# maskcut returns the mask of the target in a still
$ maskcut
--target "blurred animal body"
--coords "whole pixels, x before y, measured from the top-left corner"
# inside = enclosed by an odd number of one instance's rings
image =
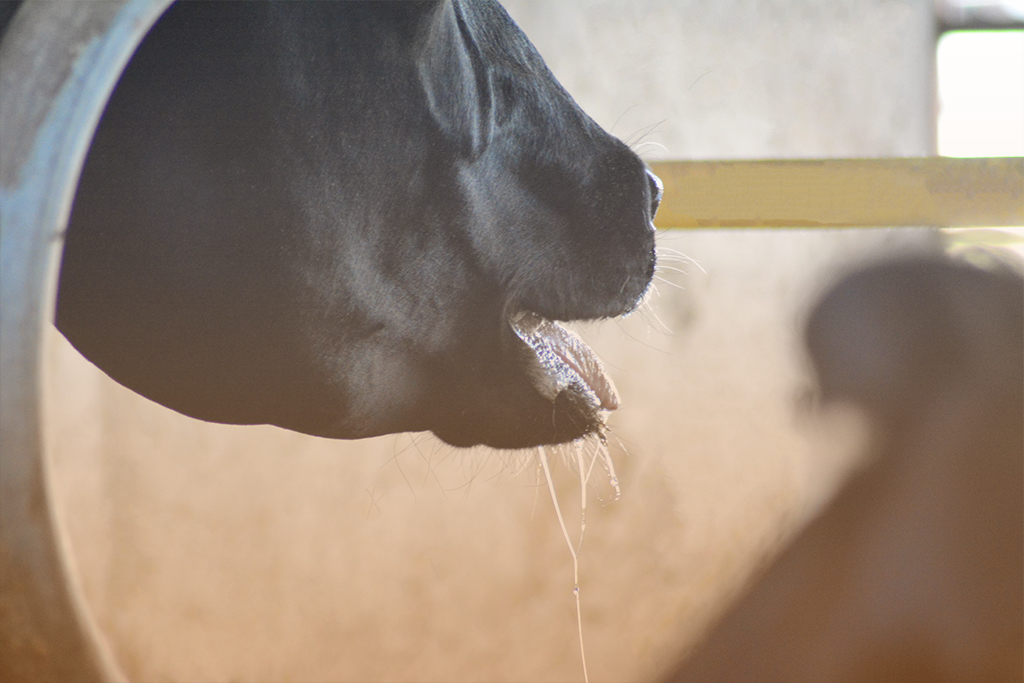
[[[825,511],[807,527],[672,676],[674,681],[1019,681],[1024,675],[1024,374],[1024,281],[1016,271],[991,272],[964,264],[930,258],[915,258],[869,267],[842,280],[817,306],[807,324],[806,339],[825,402],[848,401],[867,411],[877,426],[871,459],[847,483]]]

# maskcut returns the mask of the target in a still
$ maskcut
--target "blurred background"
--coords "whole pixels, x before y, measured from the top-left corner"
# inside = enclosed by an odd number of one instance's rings
[[[353,442],[323,440],[271,428],[205,424],[168,411],[114,384],[52,331],[47,375],[48,443],[62,523],[70,530],[76,566],[98,623],[130,679],[154,681],[268,680],[557,681],[581,679],[571,561],[533,454],[453,449],[422,433]],[[576,327],[602,357],[618,385],[624,406],[610,417],[610,444],[622,491],[617,501],[598,471],[592,479],[580,565],[583,632],[591,681],[654,679],[697,638],[748,578],[829,496],[857,460],[866,432],[856,412],[811,413],[811,382],[798,338],[803,319],[821,289],[866,260],[900,253],[1019,241],[1021,230],[939,231],[882,228],[868,230],[674,231],[659,235],[661,269],[648,307],[627,319]],[[694,0],[513,0],[503,3],[585,111],[649,160],[1024,154],[1021,3],[934,3],[930,0],[733,0],[711,3]],[[551,455],[562,510],[572,536],[580,527],[579,483],[573,459]]]

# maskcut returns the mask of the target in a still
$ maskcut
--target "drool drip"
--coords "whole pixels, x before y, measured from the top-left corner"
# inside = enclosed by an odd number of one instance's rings
[[[577,439],[572,444],[577,473],[579,477],[581,501],[580,533],[578,542],[574,545],[571,540],[560,507],[554,485],[548,458],[548,448],[554,454],[556,448],[560,449],[563,456],[567,455],[568,445],[545,447],[541,446],[537,447],[539,464],[543,471],[550,495],[563,536],[573,561],[574,581],[573,593],[576,605],[579,645],[585,683],[589,680],[588,675],[583,637],[579,577],[579,556],[586,527],[587,487],[595,465],[600,457],[609,480],[609,484],[614,490],[614,500],[618,500],[621,494],[620,488],[608,446],[604,436],[600,435],[597,442],[589,441],[595,448],[590,454],[585,447],[589,442],[585,439]],[[590,463],[586,463],[586,455],[590,455]]]
[[[574,584],[573,593],[575,597],[580,649],[584,678],[584,683],[589,681],[587,670],[582,631],[582,621],[579,591],[578,552],[578,546],[574,547],[570,539],[559,505],[553,482],[545,448],[538,445],[538,454],[544,473],[559,524],[573,561],[574,577]],[[580,546],[582,542],[583,527],[586,523],[581,523],[581,529]],[[584,482],[582,468],[580,474],[581,482]]]
[[[561,530],[573,562],[574,581],[573,594],[575,599],[580,652],[585,682],[589,680],[583,639],[579,579],[579,555],[586,526],[587,487],[595,465],[600,457],[614,493],[614,501],[620,497],[620,488],[604,434],[606,413],[619,407],[618,395],[610,377],[606,374],[600,361],[591,349],[575,334],[557,324],[531,312],[520,312],[509,319],[513,332],[532,350],[537,362],[533,379],[536,387],[542,395],[553,401],[561,392],[568,391],[583,399],[592,412],[597,440],[588,465],[586,461],[585,439],[578,439],[573,442],[575,465],[579,477],[581,502],[580,534],[578,542],[574,545],[569,535],[557,498],[545,446],[537,446],[538,456]],[[561,446],[564,455],[566,446]]]

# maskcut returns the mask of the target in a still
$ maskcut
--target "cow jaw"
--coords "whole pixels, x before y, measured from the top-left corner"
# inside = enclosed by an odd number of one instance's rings
[[[561,326],[534,313],[523,311],[510,317],[510,325],[518,337],[532,350],[537,363],[536,370],[533,374],[534,383],[539,392],[553,402],[562,391],[571,391],[582,397],[591,410],[603,416],[606,411],[615,410],[619,405],[618,393],[611,379],[606,373],[598,357],[578,336]]]

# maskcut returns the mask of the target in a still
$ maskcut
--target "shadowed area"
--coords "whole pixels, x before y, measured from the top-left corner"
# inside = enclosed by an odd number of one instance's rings
[[[1021,681],[1024,664],[1024,428],[1024,279],[1011,268],[986,271],[964,263],[927,258],[884,263],[853,273],[828,292],[810,315],[805,334],[825,406],[849,401],[869,414],[875,433],[866,465],[856,472],[821,516],[811,523],[671,677],[675,681]]]

